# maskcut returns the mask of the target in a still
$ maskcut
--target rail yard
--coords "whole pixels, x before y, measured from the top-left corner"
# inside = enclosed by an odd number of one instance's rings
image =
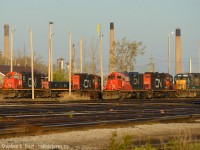
[[[5,144],[7,139],[12,141],[12,137],[25,137],[45,135],[46,136],[61,133],[66,133],[78,130],[82,131],[96,129],[113,129],[134,127],[138,125],[158,124],[159,123],[168,125],[168,123],[185,123],[191,125],[196,125],[195,128],[187,128],[191,135],[189,142],[199,142],[200,138],[200,129],[198,121],[200,118],[200,73],[196,72],[182,73],[180,63],[176,69],[176,73],[174,77],[169,73],[152,71],[148,72],[118,71],[111,69],[110,73],[103,76],[103,67],[101,67],[101,75],[85,73],[77,73],[71,72],[71,65],[69,68],[69,80],[54,81],[52,72],[48,72],[48,75],[37,71],[31,65],[31,69],[18,67],[18,70],[5,71],[2,77],[0,87],[0,93],[3,98],[0,102],[0,136],[3,142],[0,148],[13,149],[38,149],[38,147],[32,146],[29,147],[10,144]],[[75,95],[81,97],[73,101],[68,98],[58,99],[64,95]],[[70,147],[39,147],[41,149],[71,149],[70,143]],[[172,135],[168,130],[162,138],[166,142]],[[176,29],[176,40],[180,46],[180,29]],[[90,149],[102,148],[107,149],[108,143],[101,147],[97,146]],[[180,128],[184,130],[180,124],[178,128],[174,129],[174,133],[178,133]],[[87,100],[82,100],[82,97],[87,97]],[[144,136],[141,141],[147,140]],[[152,134],[152,139],[155,140],[155,138]],[[138,144],[136,138],[136,144],[141,145],[141,143]],[[45,141],[47,144],[51,141]],[[178,45],[177,49],[181,49]],[[71,146],[76,146],[76,143]],[[89,143],[93,141],[88,140]],[[0,68],[6,68],[5,66]],[[63,146],[65,143],[61,143]]]
[[[200,99],[165,99],[143,100],[139,99],[129,100],[94,100],[66,101],[50,100],[46,101],[42,100],[37,100],[33,101],[29,100],[2,100],[0,103],[0,138],[8,138],[22,136],[38,135],[45,134],[54,134],[56,133],[98,128],[110,128],[114,129],[120,127],[126,127],[141,124],[145,124],[179,122],[193,123],[200,118]],[[198,140],[200,136],[198,132],[194,132],[192,131]]]

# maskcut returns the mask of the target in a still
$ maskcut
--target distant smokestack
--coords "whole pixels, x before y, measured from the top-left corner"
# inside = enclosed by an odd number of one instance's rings
[[[6,24],[4,26],[4,58],[9,58],[9,26],[10,25]]]
[[[178,27],[176,30],[176,45],[175,60],[175,72],[176,74],[181,73],[182,73],[182,65],[181,50],[181,31]]]
[[[113,72],[114,72],[114,64],[115,60],[114,51],[114,24],[112,21],[110,24],[110,63],[109,67],[110,73]]]

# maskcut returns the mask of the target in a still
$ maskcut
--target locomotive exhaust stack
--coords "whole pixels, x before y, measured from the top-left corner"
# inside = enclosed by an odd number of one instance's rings
[[[114,53],[114,24],[112,21],[110,24],[110,62],[109,69],[110,73],[114,72],[114,61],[115,60],[114,56],[115,58]]]
[[[175,74],[182,73],[182,65],[181,50],[181,31],[178,27],[176,30],[176,45],[175,60]]]

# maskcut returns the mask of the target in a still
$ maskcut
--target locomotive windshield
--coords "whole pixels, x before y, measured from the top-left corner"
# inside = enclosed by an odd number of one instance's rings
[[[174,78],[175,82],[177,80],[187,80],[185,81],[190,80],[190,76],[183,74],[181,75],[176,75]]]
[[[121,76],[117,76],[117,79],[121,79]]]
[[[11,73],[6,76],[8,78],[12,78],[12,74]]]
[[[21,81],[21,76],[19,74],[15,73],[14,76],[15,79],[20,79]]]
[[[108,79],[115,79],[115,77],[113,73],[112,75],[108,76]]]

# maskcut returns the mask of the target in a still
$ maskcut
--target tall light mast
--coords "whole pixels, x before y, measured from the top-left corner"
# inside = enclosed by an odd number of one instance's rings
[[[80,38],[80,73],[82,73],[82,46],[83,48],[82,42],[82,38]]]
[[[30,46],[31,60],[31,80],[32,86],[31,84],[32,88],[32,99],[34,99],[34,69],[33,62],[34,58],[33,54],[34,56],[33,52],[32,39],[32,30],[33,29],[29,28],[30,38]]]
[[[101,77],[101,91],[103,91],[103,68],[102,55],[102,38],[103,36],[101,32],[101,26],[99,23],[97,26],[97,33],[100,39],[100,63]]]
[[[10,72],[14,71],[13,70],[13,41],[14,31],[16,30],[12,29],[11,34],[10,41],[11,39],[10,52],[10,62],[11,60],[10,65]]]
[[[52,36],[51,25],[54,23],[50,21],[49,22],[49,38],[48,36],[49,40],[49,44],[48,57],[48,81],[52,81],[52,69],[53,71],[52,66]]]
[[[71,95],[71,58],[72,56],[71,57],[72,51],[72,42],[71,37],[72,39],[71,34],[71,32],[68,33],[69,37],[69,95]]]

